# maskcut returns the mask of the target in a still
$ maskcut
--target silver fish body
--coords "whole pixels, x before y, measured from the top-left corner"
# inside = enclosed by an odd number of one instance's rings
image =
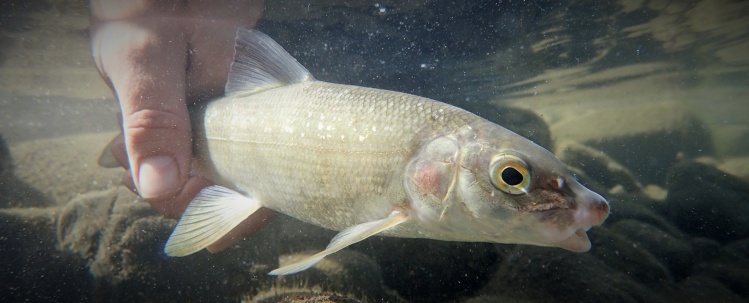
[[[203,150],[215,172],[212,177],[223,185],[234,187],[263,201],[264,206],[326,228],[338,230],[374,219],[383,218],[395,208],[406,208],[410,203],[404,187],[405,168],[425,140],[477,124],[486,123],[477,117],[460,109],[422,97],[389,91],[315,81],[309,81],[249,95],[239,94],[212,102],[206,110],[204,125],[206,144]],[[392,235],[405,237],[410,232],[402,230]]]
[[[227,96],[209,103],[194,123],[196,130],[196,151],[201,173],[219,185],[205,189],[187,209],[166,246],[167,255],[182,256],[201,249],[219,238],[260,207],[266,207],[310,223],[341,232],[324,251],[308,259],[274,270],[271,274],[289,274],[306,269],[327,255],[374,234],[456,241],[474,241],[555,246],[575,251],[587,251],[591,245],[585,233],[590,226],[602,224],[610,210],[605,199],[579,184],[560,161],[543,148],[510,131],[459,108],[426,98],[397,92],[317,81],[285,51],[268,37],[256,31],[239,30],[237,41],[237,55],[227,87]]]

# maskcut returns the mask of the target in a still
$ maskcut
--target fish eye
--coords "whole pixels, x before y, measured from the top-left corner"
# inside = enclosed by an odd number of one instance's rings
[[[490,175],[492,184],[501,191],[514,195],[518,195],[527,193],[529,189],[531,181],[531,173],[527,164],[521,159],[513,155],[501,155],[494,158],[491,164],[491,168]]]

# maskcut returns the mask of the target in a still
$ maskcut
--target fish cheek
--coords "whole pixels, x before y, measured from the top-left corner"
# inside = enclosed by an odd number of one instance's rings
[[[547,226],[553,228],[558,231],[562,231],[566,229],[570,226],[575,223],[574,215],[571,211],[562,209],[557,209],[553,210],[539,212],[539,221],[543,223]]]

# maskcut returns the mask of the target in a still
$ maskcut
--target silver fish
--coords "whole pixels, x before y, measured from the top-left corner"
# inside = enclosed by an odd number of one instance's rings
[[[259,31],[240,29],[237,34],[235,58],[226,88],[226,96],[209,103],[195,123],[197,160],[203,174],[217,184],[205,189],[191,202],[165,246],[167,256],[184,256],[199,251],[219,239],[262,206],[319,226],[340,231],[324,250],[308,258],[271,271],[270,275],[287,275],[308,269],[326,256],[373,235],[458,241],[526,244],[557,247],[577,252],[588,251],[591,244],[585,232],[592,226],[603,224],[609,212],[608,201],[579,184],[564,165],[550,152],[519,135],[459,108],[426,98],[398,92],[318,81],[276,42]]]

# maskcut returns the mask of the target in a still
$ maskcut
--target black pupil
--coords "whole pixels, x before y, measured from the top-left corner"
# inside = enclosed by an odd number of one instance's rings
[[[511,186],[515,186],[523,182],[523,176],[517,169],[510,167],[506,167],[502,172],[501,176],[503,181],[507,184]]]

